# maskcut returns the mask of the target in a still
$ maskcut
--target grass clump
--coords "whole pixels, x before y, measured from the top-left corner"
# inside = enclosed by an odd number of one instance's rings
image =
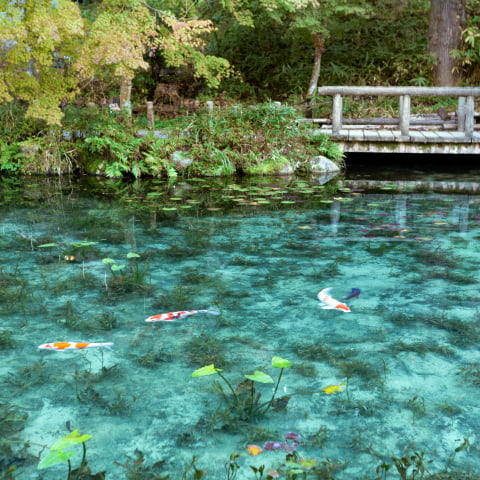
[[[316,155],[324,155],[336,162],[342,162],[343,155],[339,148],[324,135],[310,135],[306,126],[296,122],[297,112],[293,107],[278,105],[274,103],[264,103],[253,106],[238,105],[222,110],[200,112],[193,116],[190,123],[181,133],[188,138],[190,153],[193,161],[185,170],[192,175],[210,175],[217,176],[237,174],[250,174],[259,175],[298,170],[307,172],[311,170],[308,160]]]

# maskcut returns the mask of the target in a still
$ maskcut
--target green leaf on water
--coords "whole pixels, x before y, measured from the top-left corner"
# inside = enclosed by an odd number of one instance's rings
[[[252,375],[244,375],[247,379],[258,382],[263,383],[274,383],[274,381],[269,375],[259,371],[255,371]]]
[[[214,364],[210,364],[210,365],[202,367],[194,371],[191,375],[193,377],[199,377],[206,376],[218,373],[219,372],[223,369],[219,369],[214,366]]]
[[[42,248],[53,247],[59,245],[56,243],[50,243],[46,244],[43,244],[38,246],[38,248]]]
[[[118,271],[126,267],[124,266],[126,265],[122,265],[112,264],[111,269],[113,271]]]
[[[65,452],[62,450],[53,450],[46,455],[40,462],[37,469],[43,469],[57,464],[66,462],[68,460],[73,456],[78,453],[73,451]]]
[[[94,245],[96,245],[100,242],[88,241],[83,241],[79,242],[73,242],[69,244],[75,247],[82,247]]]
[[[103,260],[102,258],[102,263],[107,264],[114,264],[115,262],[116,261],[110,258],[104,258]]]
[[[134,252],[131,252],[127,253],[127,258],[140,258],[140,255]]]
[[[74,430],[67,435],[57,440],[51,448],[50,451],[57,450],[61,450],[78,444],[83,443],[93,437],[88,434],[80,435],[79,430]]]
[[[287,368],[291,366],[292,365],[290,361],[281,357],[277,356],[273,356],[272,359],[272,366],[276,368]]]

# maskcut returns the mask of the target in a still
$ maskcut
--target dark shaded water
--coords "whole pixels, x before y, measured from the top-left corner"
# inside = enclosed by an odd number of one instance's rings
[[[381,154],[351,153],[346,156],[346,178],[351,179],[363,179],[388,180],[396,181],[401,180],[416,180],[427,181],[431,180],[442,181],[480,181],[480,160],[478,155],[447,155],[435,154],[427,155],[405,154]]]
[[[475,472],[480,469],[478,450],[480,366],[479,278],[480,194],[435,192],[406,185],[400,192],[393,182],[373,192],[347,186],[361,175],[348,159],[346,178],[339,191],[314,179],[269,178],[253,179],[188,179],[170,185],[162,181],[134,182],[29,178],[21,182],[2,177],[0,200],[0,384],[0,439],[2,443],[0,473],[16,466],[17,479],[65,479],[66,464],[37,471],[38,461],[69,428],[93,435],[86,443],[91,472],[107,471],[107,478],[194,478],[194,469],[184,473],[195,455],[197,468],[206,470],[205,478],[220,480],[235,470],[239,479],[256,478],[250,467],[270,469],[271,476],[300,472],[309,478],[370,479],[402,457],[410,458],[413,468],[435,472],[449,471]],[[113,342],[113,349],[41,351],[37,346],[54,341]],[[362,294],[347,301],[351,313],[320,308],[316,293],[330,286],[333,298],[340,300],[358,287]],[[221,315],[197,314],[172,322],[145,323],[146,318],[157,313],[207,308]],[[193,371],[213,363],[230,383],[237,399],[219,374],[192,378]],[[275,385],[280,373],[277,356],[287,360],[277,391]],[[247,445],[260,445],[262,454],[250,456]],[[418,175],[403,178],[392,165],[395,180],[418,180]],[[480,180],[470,169],[462,179],[471,182]],[[286,455],[294,453],[297,465],[286,463]],[[237,467],[224,468],[234,453]],[[80,453],[71,459],[73,468],[80,463]],[[443,172],[443,181],[452,180],[451,173]],[[273,393],[278,400],[268,409]]]

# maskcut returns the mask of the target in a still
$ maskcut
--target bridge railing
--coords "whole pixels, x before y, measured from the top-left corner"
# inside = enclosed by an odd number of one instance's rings
[[[318,94],[322,96],[333,96],[332,123],[332,136],[339,135],[343,124],[343,96],[392,96],[399,97],[399,123],[401,135],[407,137],[410,129],[410,113],[411,97],[458,97],[457,122],[457,130],[464,133],[466,137],[472,137],[474,129],[475,117],[474,107],[475,97],[480,97],[480,87],[412,87],[406,86],[400,87],[346,86],[326,86],[318,88]]]

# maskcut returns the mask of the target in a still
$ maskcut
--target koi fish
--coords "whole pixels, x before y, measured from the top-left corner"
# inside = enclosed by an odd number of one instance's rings
[[[220,315],[220,312],[209,310],[192,310],[188,311],[181,311],[165,313],[154,315],[149,317],[145,320],[146,322],[173,321],[184,318],[188,316],[196,314],[205,313],[216,315]]]
[[[347,300],[358,297],[361,293],[361,290],[358,288],[352,288],[351,291],[346,297],[342,298],[342,300]]]
[[[332,288],[327,288],[320,291],[317,296],[320,301],[320,305],[322,309],[331,309],[340,310],[346,312],[351,312],[350,308],[345,304],[331,297],[329,293]]]
[[[71,350],[81,350],[86,348],[101,347],[110,349],[115,343],[109,342],[100,343],[90,342],[51,342],[53,343],[48,343],[38,346],[39,349],[52,350],[56,351]]]

